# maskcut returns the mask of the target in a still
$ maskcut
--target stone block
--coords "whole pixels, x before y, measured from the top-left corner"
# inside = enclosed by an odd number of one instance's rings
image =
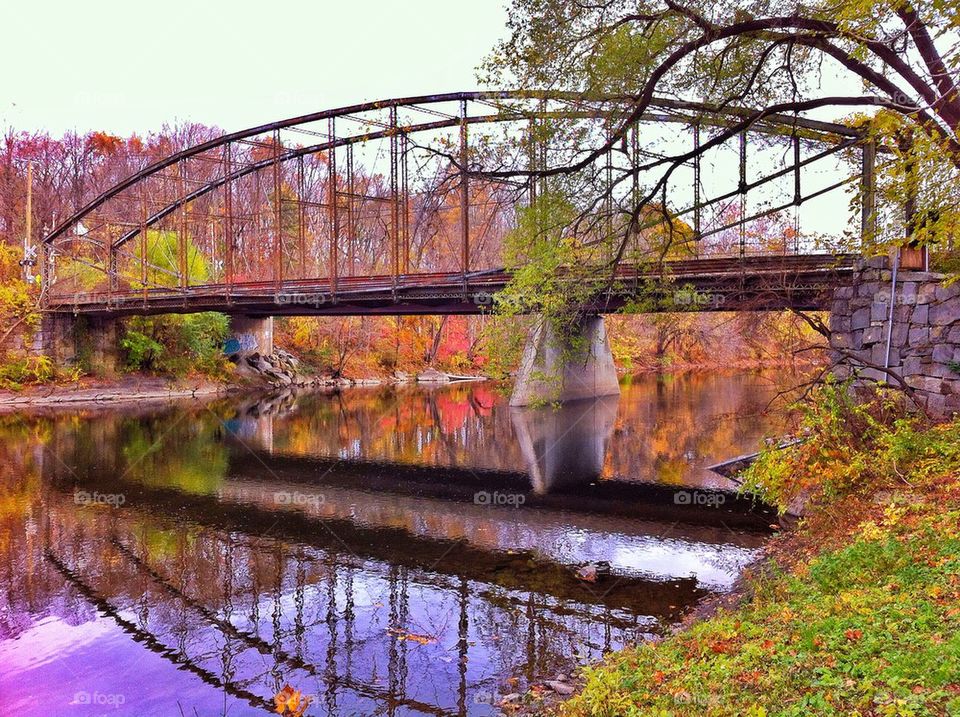
[[[960,320],[960,298],[952,298],[936,303],[930,308],[929,315],[929,321],[931,325],[938,326],[952,325]]]
[[[861,339],[861,346],[867,346],[879,342],[883,340],[883,327],[880,325],[874,325],[864,329]]]
[[[836,332],[831,335],[830,340],[830,345],[835,348],[842,349],[850,349],[854,346],[852,336],[849,332]]]
[[[889,265],[889,257],[885,255],[875,256],[867,258],[863,262],[865,267],[876,269],[886,269]]]
[[[945,286],[941,284],[934,285],[936,301],[943,302],[960,297],[960,282],[955,282],[949,286]]]
[[[904,359],[902,370],[903,375],[905,376],[919,375],[922,371],[922,362],[919,357],[909,356]]]
[[[851,319],[851,328],[855,330],[858,329],[863,329],[869,326],[871,321],[871,313],[869,308],[866,307],[858,309],[853,312]]]
[[[854,295],[854,286],[840,286],[834,289],[833,298],[836,300],[851,299]]]
[[[831,313],[829,327],[832,332],[846,332],[851,330],[851,320],[850,316],[835,313]]]
[[[918,304],[926,304],[934,302],[936,299],[936,292],[937,284],[929,283],[925,283],[918,286],[917,301]]]
[[[898,282],[897,291],[897,298],[899,303],[904,303],[909,304],[916,303],[916,299],[918,292],[918,282],[914,281],[903,281],[903,283]]]
[[[913,308],[911,316],[911,321],[915,324],[926,325],[929,320],[929,305],[918,305]]]
[[[947,395],[945,398],[945,411],[947,416],[960,412],[960,395]]]
[[[893,328],[891,338],[891,344],[898,347],[907,345],[909,333],[909,324],[905,322],[895,322]],[[887,335],[885,331],[883,335]]]
[[[930,394],[940,394],[943,383],[942,378],[924,375],[910,375],[904,378],[907,385],[917,390],[924,391]]]
[[[849,316],[850,310],[850,305],[849,301],[835,299],[831,305],[831,316]]]
[[[849,366],[845,364],[839,364],[833,368],[832,373],[835,378],[841,381],[845,380],[851,376],[851,370]]]
[[[931,395],[927,397],[926,406],[927,412],[935,418],[943,418],[947,413],[947,397],[942,395]]]
[[[878,281],[865,281],[857,287],[856,295],[860,297],[867,297],[871,299],[871,301],[876,301],[879,295],[884,289]]]
[[[912,347],[927,343],[929,340],[929,328],[925,327],[919,327],[917,328],[911,328],[908,335],[908,344]]]
[[[898,281],[922,283],[933,282],[938,282],[940,275],[935,273],[910,270],[898,271]]]
[[[886,347],[884,343],[877,343],[872,346],[869,359],[875,366],[884,366],[886,358]]]
[[[858,373],[859,376],[864,379],[873,381],[884,382],[888,380],[886,373],[880,370],[871,368],[863,368]]]
[[[871,304],[870,313],[870,317],[871,321],[882,322],[888,318],[889,312],[889,304],[885,302],[877,301]]]
[[[957,351],[951,344],[939,344],[933,347],[932,358],[934,362],[943,363],[951,362],[957,360]]]
[[[941,379],[947,379],[956,378],[958,375],[954,368],[945,363],[935,363],[924,372]]]
[[[955,395],[960,397],[960,377],[955,374],[952,376],[946,377],[943,382],[943,389],[946,395]]]

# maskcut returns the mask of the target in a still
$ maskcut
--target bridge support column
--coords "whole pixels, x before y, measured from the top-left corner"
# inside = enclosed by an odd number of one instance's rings
[[[227,354],[242,353],[248,354],[256,352],[262,355],[268,355],[274,353],[274,317],[232,316],[230,320],[230,332],[227,342],[226,350]]]
[[[834,360],[839,363],[834,373],[841,378],[854,378],[854,387],[867,386],[878,380],[896,386],[898,375],[913,391],[916,399],[932,416],[940,418],[960,411],[960,282],[944,286],[944,275],[929,272],[898,269],[895,280],[893,267],[886,257],[868,259],[854,274],[851,285],[835,288],[830,319],[830,343]]]
[[[110,318],[98,318],[65,314],[49,314],[44,316],[38,337],[40,348],[56,365],[63,366],[77,364],[97,375],[112,377],[120,370],[120,323],[118,319]]]
[[[549,321],[541,321],[528,340],[521,362],[510,402],[510,406],[524,406],[555,402],[563,402],[603,396],[619,395],[620,389],[603,319],[599,316],[588,316],[581,321],[578,335],[572,339],[559,336]]]

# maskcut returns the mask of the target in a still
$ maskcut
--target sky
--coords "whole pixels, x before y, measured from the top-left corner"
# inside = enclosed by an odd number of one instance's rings
[[[6,11],[11,27],[0,46],[0,66],[6,70],[0,89],[0,128],[44,130],[57,137],[70,130],[146,135],[168,123],[195,122],[232,131],[307,113],[376,99],[477,89],[476,68],[506,32],[507,0],[280,0],[273,3],[232,0],[16,0],[16,11]],[[835,192],[803,210],[808,227],[818,229],[846,213],[846,198]]]
[[[0,125],[61,135],[66,130],[99,130],[122,135],[159,129],[165,122],[194,121],[232,131],[278,119],[357,102],[409,95],[476,89],[475,68],[505,33],[506,0],[352,0],[280,0],[275,3],[214,0],[16,0],[16,10],[5,9],[8,30],[0,47],[0,67],[6,68],[0,88]]]

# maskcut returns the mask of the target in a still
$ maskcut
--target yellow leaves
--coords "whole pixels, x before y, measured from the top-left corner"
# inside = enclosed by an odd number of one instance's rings
[[[284,717],[303,717],[306,710],[312,701],[312,697],[306,696],[288,684],[274,697],[275,707],[275,712]]]

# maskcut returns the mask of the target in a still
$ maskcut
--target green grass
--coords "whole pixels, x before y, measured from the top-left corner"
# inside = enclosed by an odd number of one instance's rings
[[[817,424],[806,422],[812,440],[829,439],[800,450],[806,453],[768,455],[754,476],[783,476],[773,463],[783,462],[812,474],[798,477],[816,499],[812,513],[796,534],[779,539],[773,553],[780,559],[750,582],[750,597],[738,608],[722,610],[657,644],[644,645],[608,656],[602,664],[587,671],[584,691],[557,710],[566,717],[701,716],[893,716],[960,715],[960,424],[924,428],[915,421],[845,404],[841,409],[815,412]],[[857,420],[872,415],[869,440]],[[852,427],[844,440],[842,423]]]

